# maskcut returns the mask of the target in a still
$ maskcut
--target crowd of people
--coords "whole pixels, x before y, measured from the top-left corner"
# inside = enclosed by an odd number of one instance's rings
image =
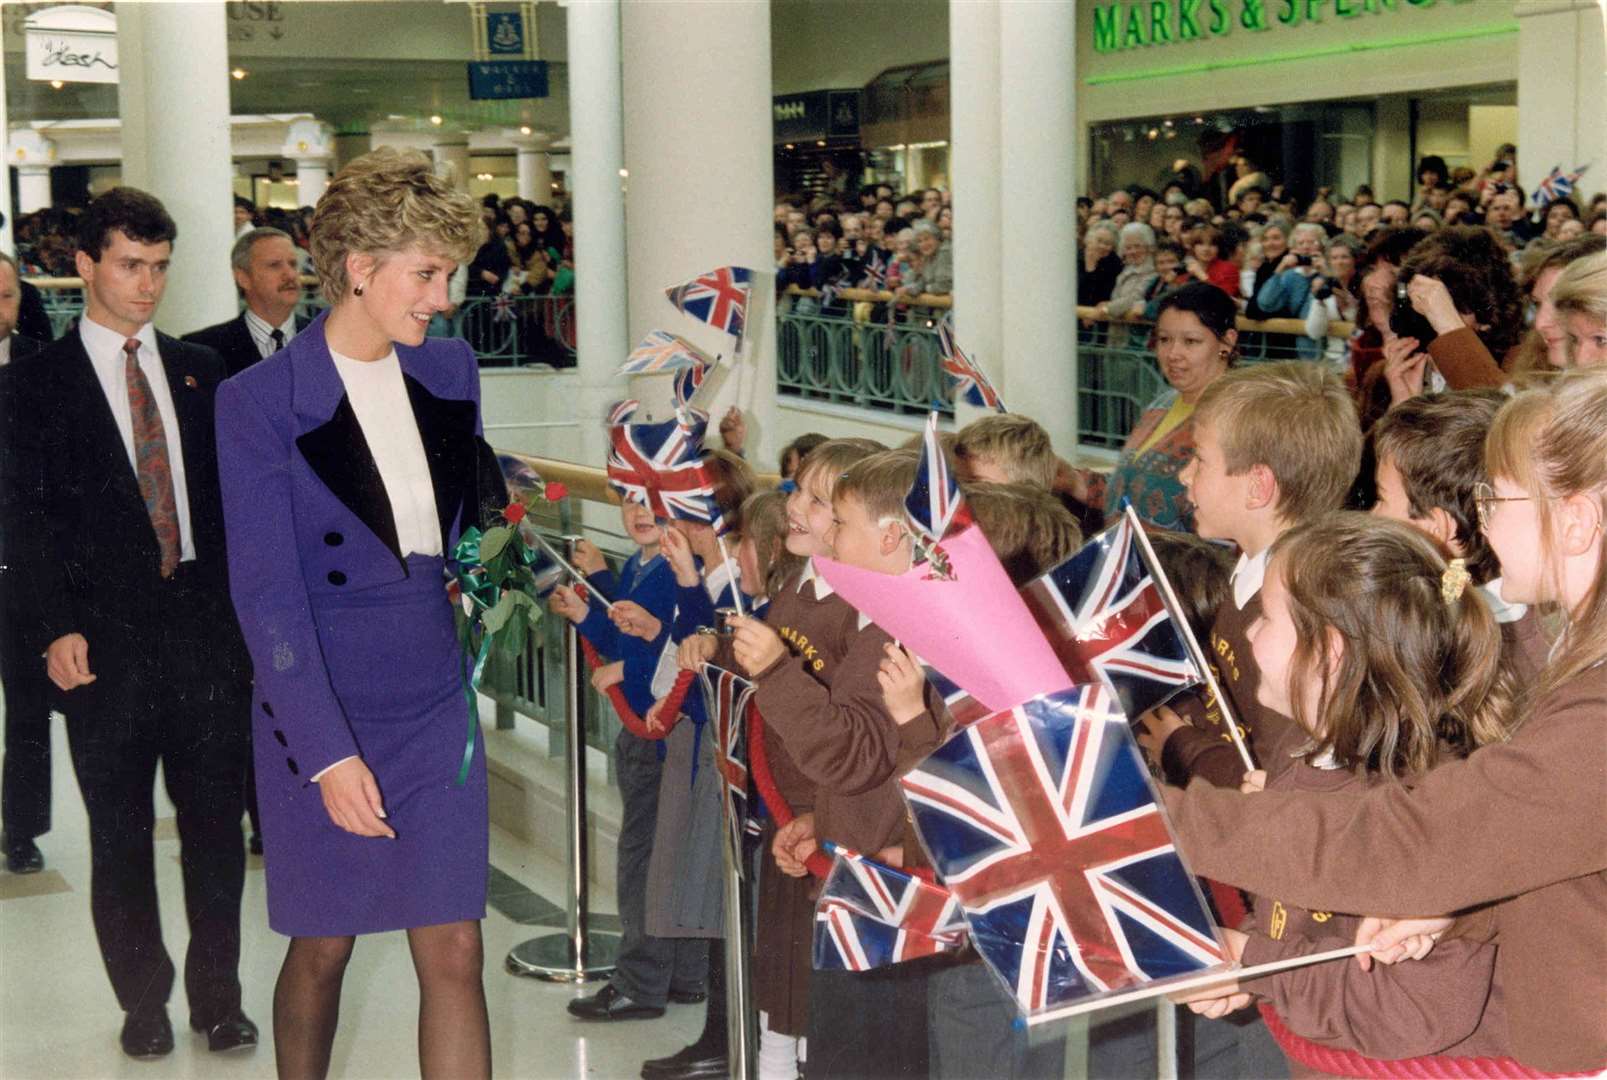
[[[1135,269],[1147,221],[1085,232],[1117,258],[1106,313],[1153,312],[1154,350],[1170,390],[1142,416],[1109,474],[1077,468],[1029,416],[990,413],[943,441],[978,529],[1018,586],[1059,565],[1130,503],[1142,518],[1221,679],[1223,701],[1192,690],[1134,720],[1190,869],[1208,876],[1223,943],[1247,965],[1363,942],[1370,956],[1280,972],[1196,994],[1200,1040],[1235,1054],[1239,1075],[1275,1075],[1267,1030],[1300,1069],[1312,1045],[1358,1071],[1416,1058],[1495,1060],[1497,1071],[1582,1072],[1606,1067],[1607,743],[1607,241],[1592,231],[1526,245],[1520,279],[1503,231],[1491,225],[1380,223],[1357,252],[1325,229],[1258,223],[1252,185],[1153,290]],[[45,347],[14,341],[16,263],[0,258],[0,537],[5,538],[6,860],[43,861],[11,801],[17,750],[59,706],[90,824],[92,920],[134,1058],[172,1051],[166,1003],[178,973],[163,944],[154,873],[152,791],[159,762],[177,810],[191,939],[184,973],[193,1026],[217,1052],[255,1044],[238,977],[248,775],[256,779],[270,927],[290,940],[274,995],[274,1040],[281,1076],[325,1076],[356,937],[406,930],[420,986],[419,1053],[424,1075],[490,1076],[492,1039],[482,980],[489,821],[484,743],[464,740],[463,658],[444,581],[461,537],[500,514],[509,497],[481,434],[477,359],[462,341],[426,340],[428,319],[452,308],[451,278],[514,274],[498,217],[437,177],[424,156],[379,150],[346,166],[320,201],[306,235],[243,221],[232,267],[247,309],[185,342],[153,330],[178,227],[151,195],[115,188],[76,217],[73,262],[87,299],[79,328]],[[917,448],[805,435],[780,454],[781,490],[766,490],[742,451],[744,424],[729,414],[702,462],[728,532],[626,499],[621,518],[633,551],[617,571],[586,542],[573,559],[589,588],[557,587],[549,606],[584,636],[625,723],[614,749],[623,807],[616,882],[625,941],[611,982],[567,1007],[589,1024],[655,1019],[672,1003],[708,1002],[704,1030],[690,1046],[642,1065],[646,1080],[723,1076],[729,1059],[721,893],[721,774],[697,694],[672,702],[679,673],[712,662],[753,680],[768,773],[753,960],[761,1076],[1062,1076],[1063,1046],[1027,1037],[1013,996],[973,952],[866,972],[813,970],[819,856],[830,843],[911,868],[927,862],[897,782],[957,727],[918,659],[824,582],[816,558],[901,575],[916,559],[903,511],[921,460]],[[883,269],[912,299],[948,282],[944,195],[894,201],[868,188],[858,213],[778,205],[777,263]],[[1307,360],[1239,366],[1238,319],[1255,303],[1325,303],[1341,277],[1359,323],[1344,372]],[[286,302],[304,250],[331,306],[309,325]],[[520,205],[507,236],[557,245],[564,221]],[[1266,281],[1248,296],[1237,231],[1257,226]],[[1224,734],[1231,714],[1258,762],[1248,774]],[[1132,1060],[1101,1060],[1095,1074],[1128,1075]],[[896,220],[914,245],[884,246]]]
[[[842,306],[831,301],[830,292],[847,288],[891,292],[901,308],[924,295],[948,296],[953,290],[952,209],[950,192],[931,187],[900,196],[889,183],[867,184],[858,193],[857,203],[840,197],[789,195],[775,202],[774,263],[778,293],[794,288],[829,292],[818,303],[812,297],[795,299],[793,310],[806,314],[823,308],[839,314]]]

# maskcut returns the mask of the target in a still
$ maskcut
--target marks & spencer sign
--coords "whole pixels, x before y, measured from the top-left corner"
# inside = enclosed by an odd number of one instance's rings
[[[1096,52],[1106,54],[1146,47],[1198,41],[1242,33],[1255,33],[1278,29],[1300,29],[1330,21],[1366,18],[1401,10],[1426,9],[1438,3],[1461,4],[1469,0],[1118,0],[1093,4],[1093,45]]]

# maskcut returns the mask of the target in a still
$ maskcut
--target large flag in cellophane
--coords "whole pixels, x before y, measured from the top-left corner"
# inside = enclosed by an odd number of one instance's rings
[[[700,669],[699,676],[709,716],[714,723],[715,743],[715,765],[722,778],[721,788],[733,866],[741,876],[744,872],[743,833],[757,831],[757,825],[750,816],[751,782],[747,738],[747,710],[756,688],[752,682],[716,665],[706,664]]]
[[[836,859],[817,902],[812,965],[817,970],[860,971],[959,949],[968,932],[957,898],[948,890],[904,869],[891,867],[844,848],[832,847]]]
[[[1205,677],[1191,657],[1182,635],[1187,632],[1172,616],[1145,558],[1130,516],[1124,515],[1116,524],[1093,537],[1069,559],[1021,589],[1021,595],[1072,679],[1077,683],[1100,682],[1115,695],[1123,709],[1132,720],[1185,689],[1202,683]]]
[[[976,947],[1033,1023],[1135,987],[1178,979],[1230,966],[1203,897],[1180,857],[1123,713],[1103,685],[1085,685],[1038,697],[959,731],[901,780],[919,835],[943,883],[960,901]]]

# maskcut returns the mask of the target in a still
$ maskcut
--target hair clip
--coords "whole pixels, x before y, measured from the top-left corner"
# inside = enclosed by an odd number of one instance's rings
[[[1453,558],[1448,564],[1442,575],[1440,588],[1442,599],[1447,605],[1455,604],[1461,597],[1471,577],[1466,568],[1466,560],[1462,558]]]

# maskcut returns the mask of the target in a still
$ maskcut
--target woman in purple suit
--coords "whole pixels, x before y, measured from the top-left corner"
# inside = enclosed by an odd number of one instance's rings
[[[253,741],[264,834],[270,926],[292,939],[274,993],[274,1036],[280,1077],[322,1077],[328,1070],[345,967],[357,935],[405,928],[420,986],[420,1051],[423,1076],[490,1076],[490,1040],[482,977],[488,846],[487,790],[483,752],[476,739],[465,783],[458,774],[470,742],[462,663],[444,583],[445,561],[462,531],[507,498],[481,434],[477,361],[463,341],[424,340],[430,317],[448,307],[447,283],[457,263],[473,255],[482,229],[475,203],[433,174],[428,158],[381,149],[347,165],[319,200],[312,228],[311,252],[331,308],[281,352],[227,381],[218,391],[217,422],[233,601],[254,662]]]

